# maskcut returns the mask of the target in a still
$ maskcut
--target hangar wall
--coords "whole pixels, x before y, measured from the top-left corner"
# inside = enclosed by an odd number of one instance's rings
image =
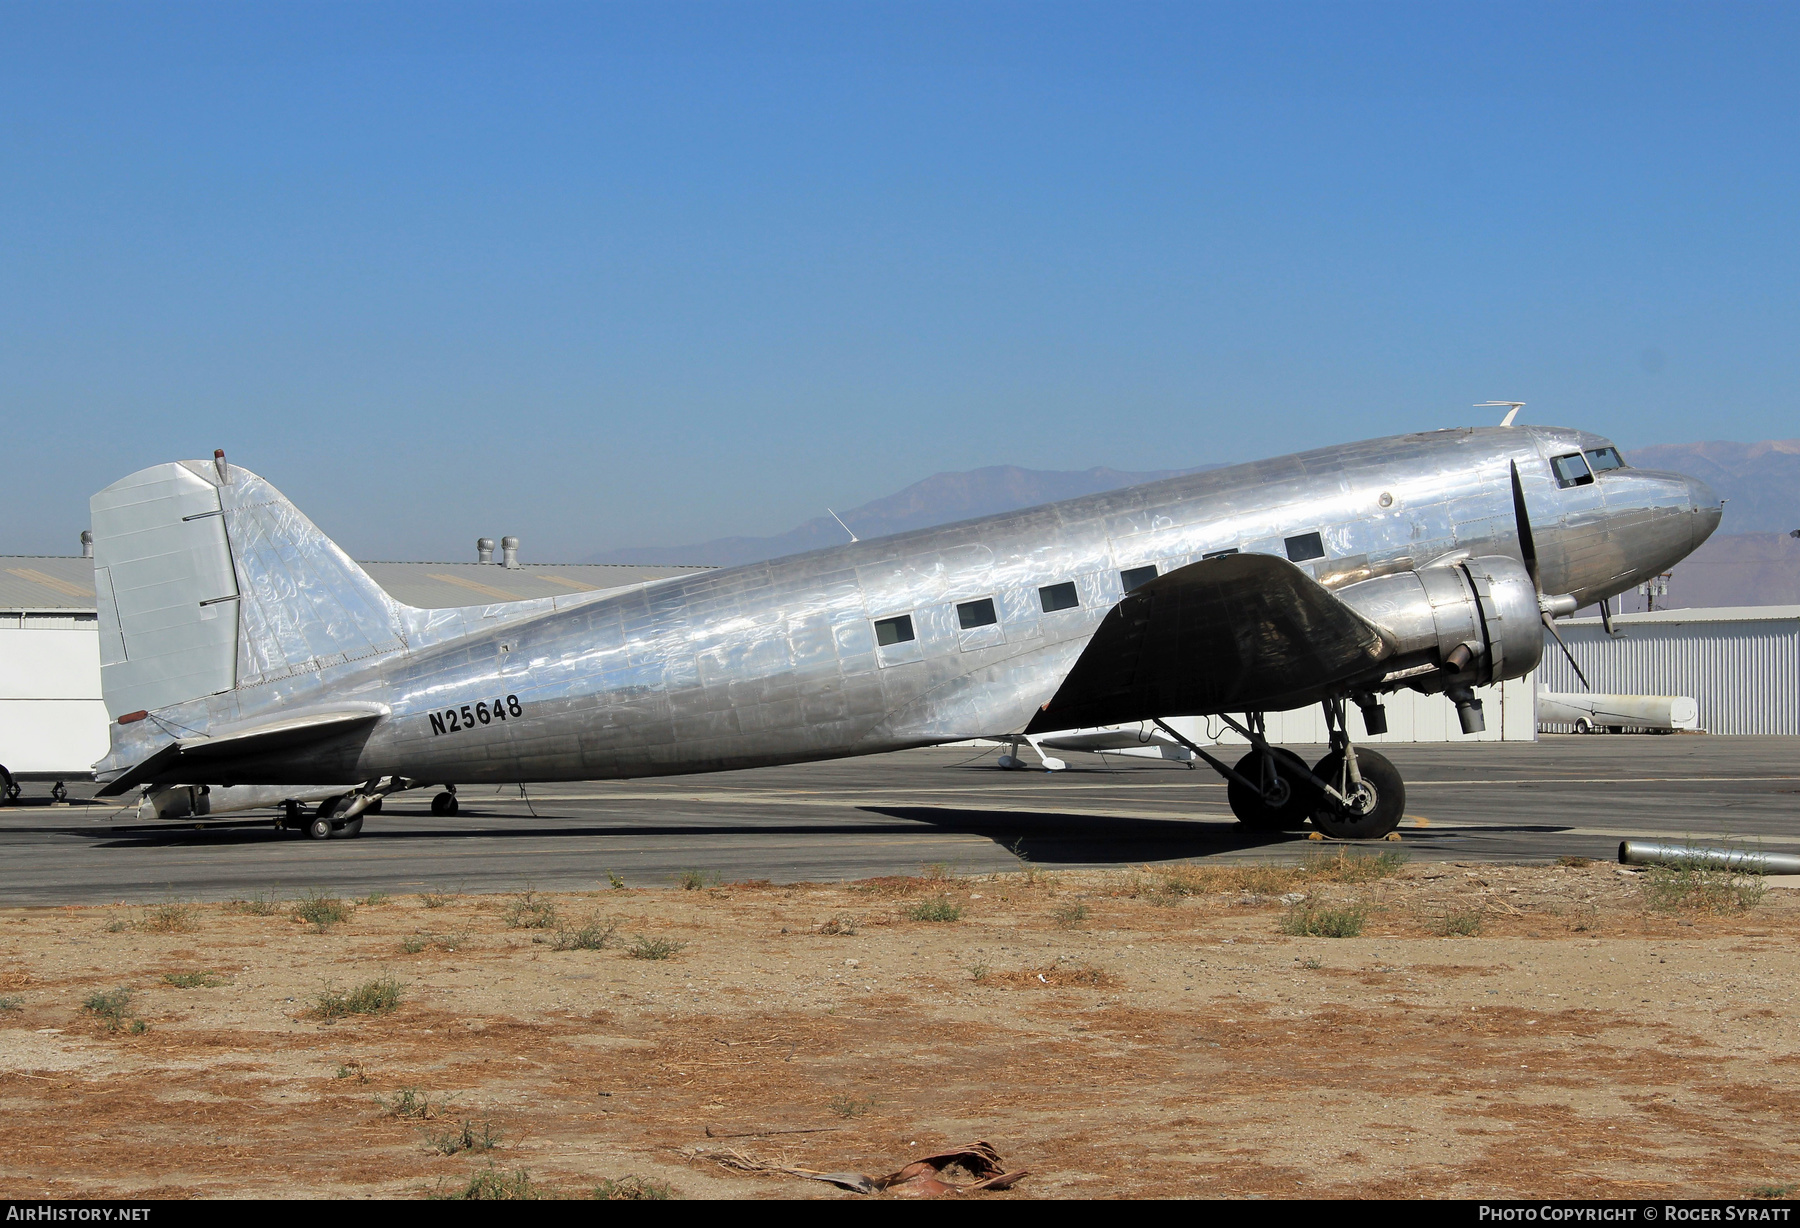
[[[1678,610],[1616,616],[1613,625],[1621,634],[1609,638],[1598,618],[1567,619],[1559,624],[1568,645],[1597,693],[1687,695],[1698,700],[1700,728],[1716,735],[1800,735],[1800,606],[1758,606]],[[1560,653],[1547,652],[1540,670],[1546,691],[1579,691],[1584,689]]]
[[[1483,705],[1487,729],[1479,735],[1463,735],[1453,704],[1442,695],[1425,695],[1407,689],[1384,697],[1390,732],[1382,735],[1364,736],[1360,715],[1352,708],[1348,716],[1350,733],[1358,742],[1392,743],[1537,740],[1536,696],[1538,679],[1535,672],[1521,679],[1475,690]],[[1321,707],[1315,705],[1305,709],[1266,715],[1266,729],[1271,742],[1283,745],[1325,744],[1328,740]],[[1199,744],[1245,745],[1245,740],[1214,718],[1179,718],[1169,723]]]

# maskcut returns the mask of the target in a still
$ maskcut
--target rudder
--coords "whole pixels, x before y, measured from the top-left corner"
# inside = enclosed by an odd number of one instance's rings
[[[152,466],[111,485],[91,498],[100,627],[103,694],[112,717],[278,680],[405,647],[404,610],[272,485],[248,470],[227,465],[221,455],[212,462],[188,461]]]

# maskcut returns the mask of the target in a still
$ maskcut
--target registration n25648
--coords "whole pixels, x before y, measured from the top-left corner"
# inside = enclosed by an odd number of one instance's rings
[[[434,736],[462,731],[522,716],[522,706],[517,696],[510,694],[492,701],[483,701],[430,713],[429,717]]]

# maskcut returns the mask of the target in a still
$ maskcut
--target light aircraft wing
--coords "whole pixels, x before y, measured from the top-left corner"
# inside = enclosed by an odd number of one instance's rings
[[[1309,702],[1343,680],[1366,672],[1389,651],[1378,629],[1289,561],[1264,554],[1235,554],[1182,566],[1132,591],[1108,614],[1050,702],[1039,711],[1025,732],[1035,733],[1118,724],[1155,717],[1285,709]]]

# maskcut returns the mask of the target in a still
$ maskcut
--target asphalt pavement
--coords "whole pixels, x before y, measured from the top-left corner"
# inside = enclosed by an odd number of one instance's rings
[[[604,889],[614,874],[633,886],[673,886],[689,870],[715,880],[823,881],[914,873],[937,862],[960,874],[1018,869],[1025,858],[1045,868],[1120,868],[1161,861],[1291,859],[1318,845],[1303,834],[1246,834],[1229,815],[1223,781],[1204,768],[1121,757],[1072,755],[1066,772],[1005,771],[994,766],[998,751],[958,748],[914,751],[827,763],[655,780],[463,788],[458,816],[432,816],[429,790],[390,797],[357,838],[316,841],[274,829],[268,817],[234,816],[220,822],[146,824],[113,803],[89,800],[94,786],[72,787],[70,803],[53,806],[43,785],[0,813],[0,905],[49,905],[178,899],[221,900],[258,893],[560,890]],[[1552,737],[1535,744],[1396,745],[1380,748],[1407,777],[1408,798],[1400,848],[1426,860],[1541,862],[1568,855],[1611,858],[1623,837],[1693,838],[1800,851],[1800,738],[1594,735]],[[1295,747],[1310,763],[1324,749]]]

